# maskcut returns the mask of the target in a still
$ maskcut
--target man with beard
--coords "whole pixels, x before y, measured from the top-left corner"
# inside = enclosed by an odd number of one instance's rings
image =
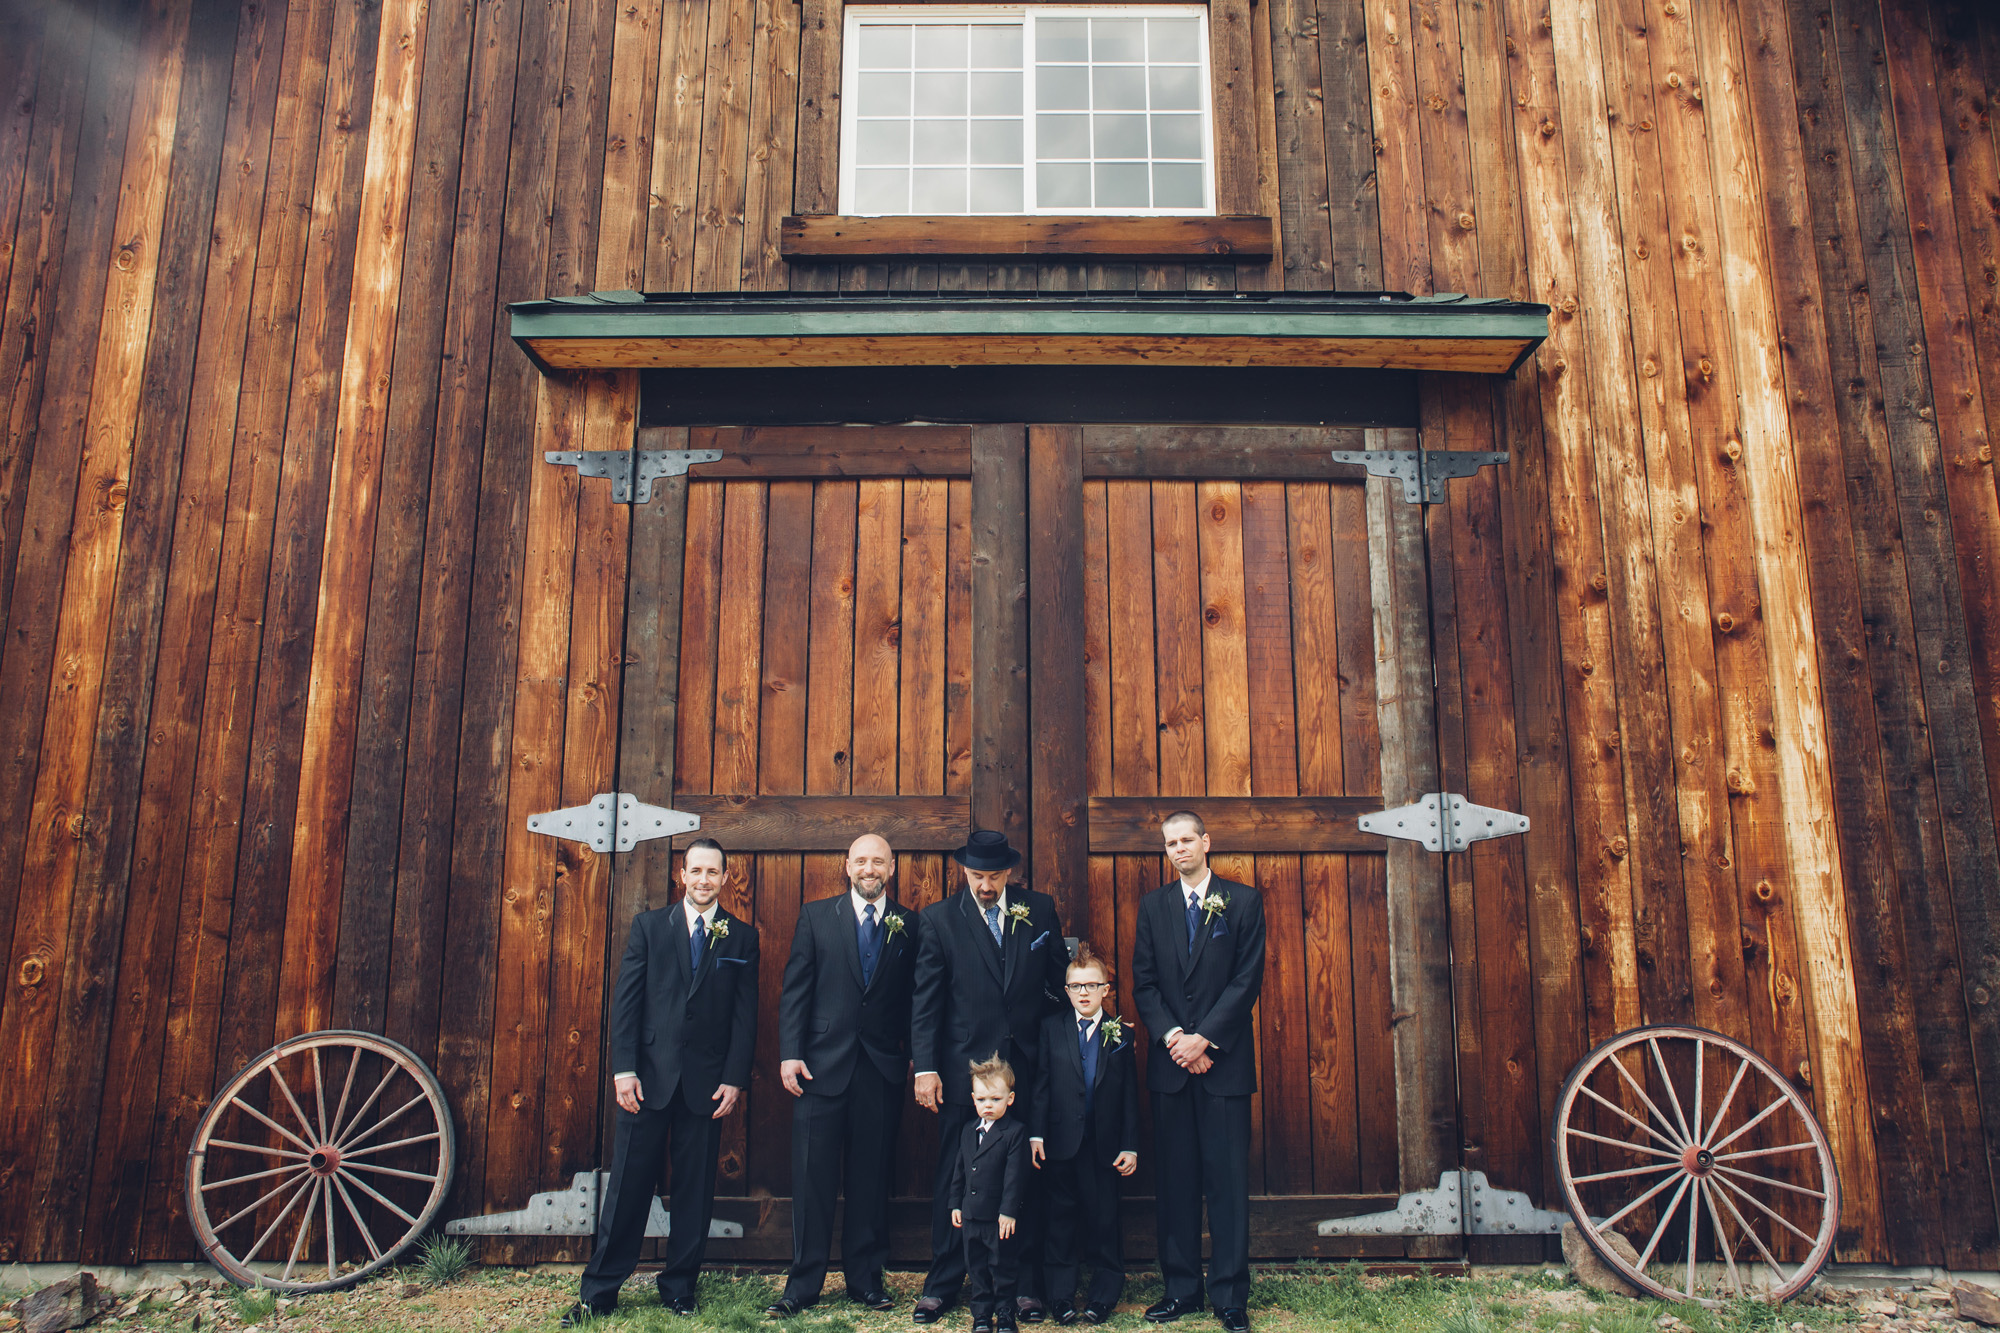
[[[1001,831],[974,831],[967,844],[950,855],[963,867],[966,889],[924,909],[912,1011],[912,1058],[917,1072],[913,1091],[919,1106],[941,1114],[939,1160],[933,1195],[933,1259],[912,1320],[931,1325],[955,1302],[967,1276],[965,1245],[951,1219],[950,1192],[964,1129],[976,1119],[971,1065],[998,1056],[1031,1083],[1039,1066],[1042,1018],[1067,1006],[1063,998],[1068,951],[1054,902],[1049,896],[1008,882],[1010,871],[1022,858]],[[1038,1184],[1031,1180],[1018,1244],[1022,1257],[1017,1316],[1025,1323],[1043,1319]]]
[[[892,1308],[883,1277],[889,1246],[887,1218],[895,1139],[909,1064],[908,1037],[918,920],[887,895],[896,862],[888,842],[870,833],[855,840],[847,854],[848,893],[802,906],[779,1000],[780,1081],[792,1096],[793,1258],[784,1292],[766,1310],[771,1319],[789,1318],[819,1300],[829,1263],[836,1197],[846,1188],[842,1256],[848,1297],[874,1310]]]

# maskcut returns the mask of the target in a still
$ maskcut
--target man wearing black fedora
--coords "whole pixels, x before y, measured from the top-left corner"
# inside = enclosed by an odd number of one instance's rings
[[[917,1104],[940,1115],[940,1152],[933,1194],[933,1259],[912,1318],[919,1324],[934,1323],[956,1300],[966,1277],[964,1245],[950,1218],[950,1179],[964,1128],[975,1119],[970,1065],[998,1054],[1030,1082],[1038,1066],[1041,1020],[1062,1006],[1068,951],[1053,899],[1008,880],[1021,858],[1003,832],[980,830],[951,856],[964,869],[965,889],[923,910],[912,1008],[912,1053]],[[1022,1257],[1020,1316],[1032,1322],[1042,1315],[1038,1235],[1017,1235]],[[996,1325],[1007,1328],[1014,1312],[1002,1311]],[[1031,1205],[1023,1230],[1037,1213]]]

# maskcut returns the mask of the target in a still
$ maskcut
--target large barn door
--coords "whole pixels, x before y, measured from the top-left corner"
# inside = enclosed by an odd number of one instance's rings
[[[1318,1238],[1316,1220],[1391,1207],[1399,1190],[1433,1186],[1456,1131],[1441,893],[1422,864],[1356,829],[1356,816],[1434,788],[1421,515],[1329,458],[1333,448],[1381,447],[1380,431],[982,425],[978,427],[702,429],[645,433],[641,448],[718,448],[722,461],[655,486],[654,501],[635,510],[620,789],[695,812],[730,851],[729,908],[758,923],[765,949],[760,1047],[748,1113],[725,1140],[718,1215],[746,1225],[731,1257],[782,1259],[789,1253],[789,1099],[776,1084],[776,1004],[785,953],[801,902],[842,891],[842,848],[862,830],[883,831],[899,852],[898,898],[920,908],[953,889],[945,853],[973,825],[1002,828],[1029,851],[1028,879],[1057,898],[1067,929],[1114,953],[1129,980],[1135,904],[1165,878],[1157,821],[1183,803],[1208,819],[1224,873],[1259,884],[1268,902],[1270,962],[1261,1010],[1253,1246],[1260,1255],[1430,1253],[1419,1240]],[[936,1140],[931,1116],[906,1110],[895,1246],[899,1262],[926,1252],[922,1207]],[[652,843],[620,862],[612,920],[672,900],[670,850]],[[1130,1253],[1153,1254],[1150,1199],[1128,1208]],[[1433,971],[1443,1012],[1410,1001]],[[1149,1154],[1132,1191],[1151,1195]]]

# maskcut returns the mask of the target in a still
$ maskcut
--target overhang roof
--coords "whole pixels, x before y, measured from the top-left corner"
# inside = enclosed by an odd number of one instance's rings
[[[1547,306],[1453,294],[1430,296],[1288,292],[1182,293],[664,293],[611,292],[512,304],[511,335],[545,371],[632,368],[1062,365],[1238,366],[1389,369],[1508,373],[1537,348],[1549,332]]]

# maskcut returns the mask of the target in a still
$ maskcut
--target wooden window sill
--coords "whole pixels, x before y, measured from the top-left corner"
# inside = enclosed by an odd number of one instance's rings
[[[889,216],[804,215],[783,218],[780,250],[786,260],[898,257],[988,259],[1031,257],[1185,261],[1268,260],[1275,252],[1275,220],[1266,216]]]

